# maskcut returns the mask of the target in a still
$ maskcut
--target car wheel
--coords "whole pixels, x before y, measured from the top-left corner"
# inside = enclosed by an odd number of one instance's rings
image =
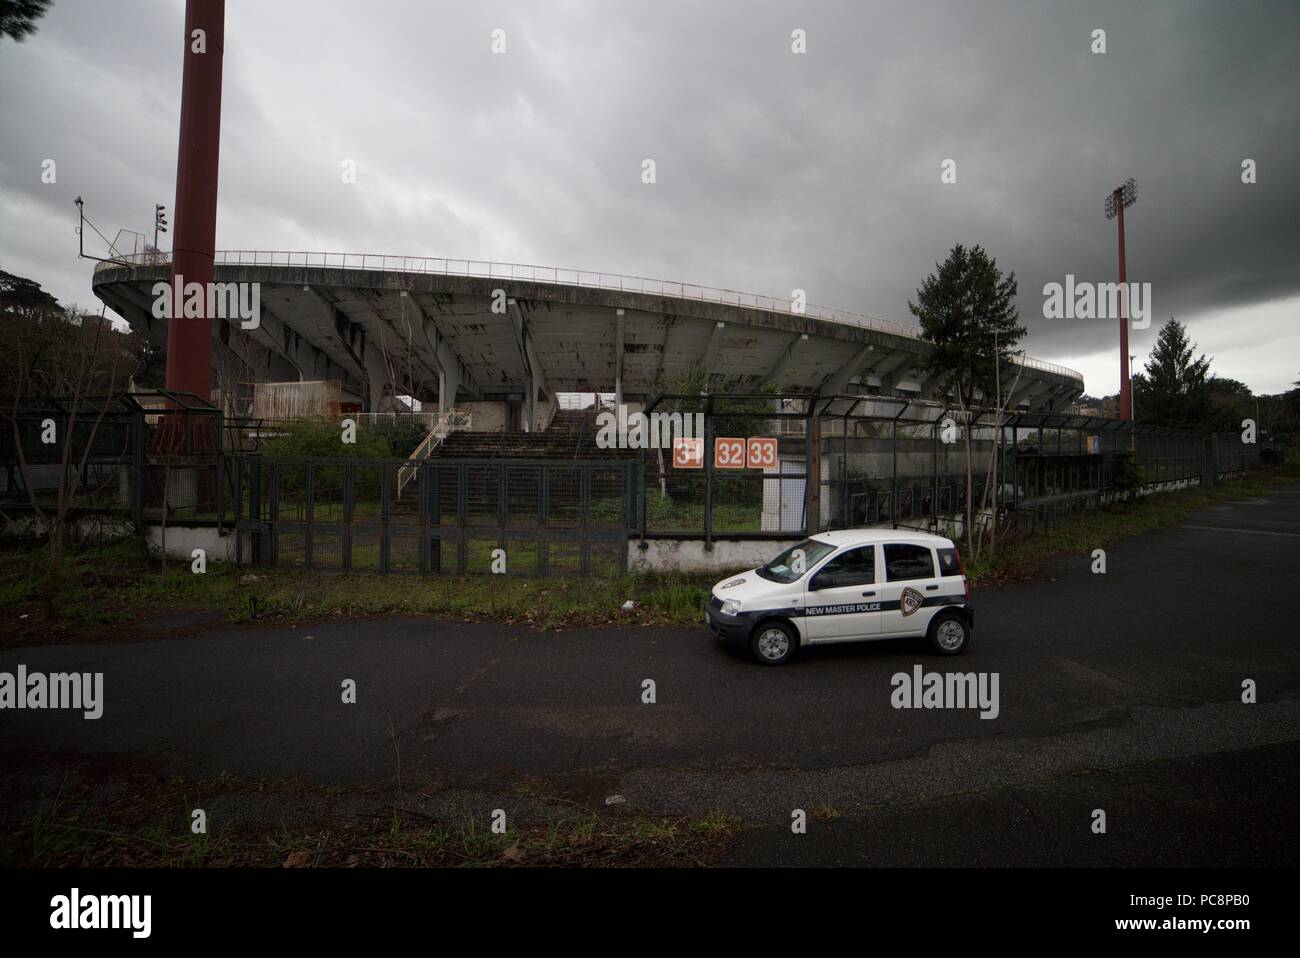
[[[791,658],[797,645],[797,637],[791,627],[781,622],[773,621],[761,624],[755,631],[751,639],[751,650],[755,658],[764,665],[783,665]]]
[[[930,625],[928,637],[932,649],[940,655],[952,656],[962,653],[969,643],[971,631],[965,619],[961,616],[954,613],[945,613],[936,616]]]

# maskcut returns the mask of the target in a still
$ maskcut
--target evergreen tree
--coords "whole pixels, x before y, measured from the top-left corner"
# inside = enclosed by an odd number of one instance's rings
[[[1210,361],[1205,355],[1195,356],[1196,345],[1189,340],[1185,326],[1171,318],[1161,328],[1144,373],[1133,376],[1133,386],[1137,417],[1144,422],[1173,427],[1198,428],[1206,424],[1211,412]]]
[[[908,302],[909,309],[921,322],[921,338],[931,345],[923,364],[929,373],[943,381],[965,418],[976,404],[994,406],[996,374],[1024,333],[1014,301],[1018,288],[1014,272],[1003,277],[995,262],[978,244],[968,250],[959,243],[917,290],[917,303]],[[965,526],[968,552],[973,554],[972,447],[970,428],[963,428],[966,472]]]
[[[1257,400],[1247,385],[1234,379],[1211,375],[1207,382],[1207,418],[1200,425],[1205,429],[1218,432],[1239,431],[1243,419],[1256,417]],[[1263,429],[1263,423],[1257,423],[1258,427]]]
[[[0,33],[20,42],[27,36],[36,33],[36,23],[47,11],[53,0],[0,0]]]
[[[62,307],[52,295],[42,289],[40,284],[32,280],[0,270],[0,316],[36,320],[56,316],[62,312]]]
[[[943,378],[962,408],[969,408],[982,398],[993,400],[995,373],[999,362],[1005,362],[1024,333],[1014,301],[1018,288],[1014,272],[1003,277],[995,261],[978,245],[968,250],[958,243],[917,291],[917,303],[908,302],[909,309],[920,321],[922,338],[932,345],[924,363],[929,373]]]

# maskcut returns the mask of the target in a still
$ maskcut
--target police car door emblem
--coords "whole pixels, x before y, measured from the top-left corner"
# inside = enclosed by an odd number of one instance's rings
[[[905,617],[914,613],[923,606],[923,596],[916,590],[909,587],[903,590],[900,597],[900,604],[902,615]]]

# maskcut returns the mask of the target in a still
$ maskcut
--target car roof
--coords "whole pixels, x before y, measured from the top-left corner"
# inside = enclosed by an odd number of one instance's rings
[[[941,547],[952,547],[953,543],[950,539],[933,534],[907,529],[875,528],[863,528],[830,531],[815,533],[810,538],[830,544],[836,547],[883,542],[916,542]]]

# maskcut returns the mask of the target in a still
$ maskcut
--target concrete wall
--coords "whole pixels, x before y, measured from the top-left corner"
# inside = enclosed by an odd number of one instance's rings
[[[537,400],[536,406],[537,428],[539,432],[545,430],[550,424],[558,407],[556,403],[549,399]]]
[[[166,532],[167,556],[190,561],[195,547],[204,549],[209,561],[235,561],[235,539],[232,533],[219,534],[215,527],[175,525],[169,523]],[[116,516],[100,516],[90,515],[76,520],[69,530],[69,542],[91,540],[106,543],[137,536],[139,528],[132,520]],[[46,531],[42,523],[32,515],[21,515],[15,518],[7,518],[0,527],[3,536],[21,538],[45,536]],[[162,552],[162,525],[145,525],[143,529],[146,543],[151,552]]]
[[[509,424],[509,404],[504,401],[473,401],[471,402],[458,402],[455,407],[458,411],[469,413],[471,417],[471,430],[475,432],[489,432],[507,429]]]
[[[1199,477],[1193,477],[1157,485],[1145,485],[1133,491],[1133,495],[1139,498],[1154,494],[1202,485],[1204,480]],[[1113,493],[1098,497],[1103,504],[1108,504],[1123,500],[1124,496]]]
[[[742,541],[714,540],[712,551],[706,551],[702,540],[647,539],[645,550],[641,550],[639,540],[631,539],[628,544],[628,566],[631,573],[712,570],[722,574],[756,567],[765,563],[783,551],[804,540],[802,536],[788,540],[772,541]]]
[[[232,533],[219,534],[215,527],[197,526],[193,527],[168,524],[166,531],[166,552],[169,557],[191,560],[193,549],[200,548],[206,551],[207,561],[224,561],[233,562],[235,558],[235,537]],[[146,542],[151,552],[162,552],[163,529],[161,525],[150,525],[145,527]]]

